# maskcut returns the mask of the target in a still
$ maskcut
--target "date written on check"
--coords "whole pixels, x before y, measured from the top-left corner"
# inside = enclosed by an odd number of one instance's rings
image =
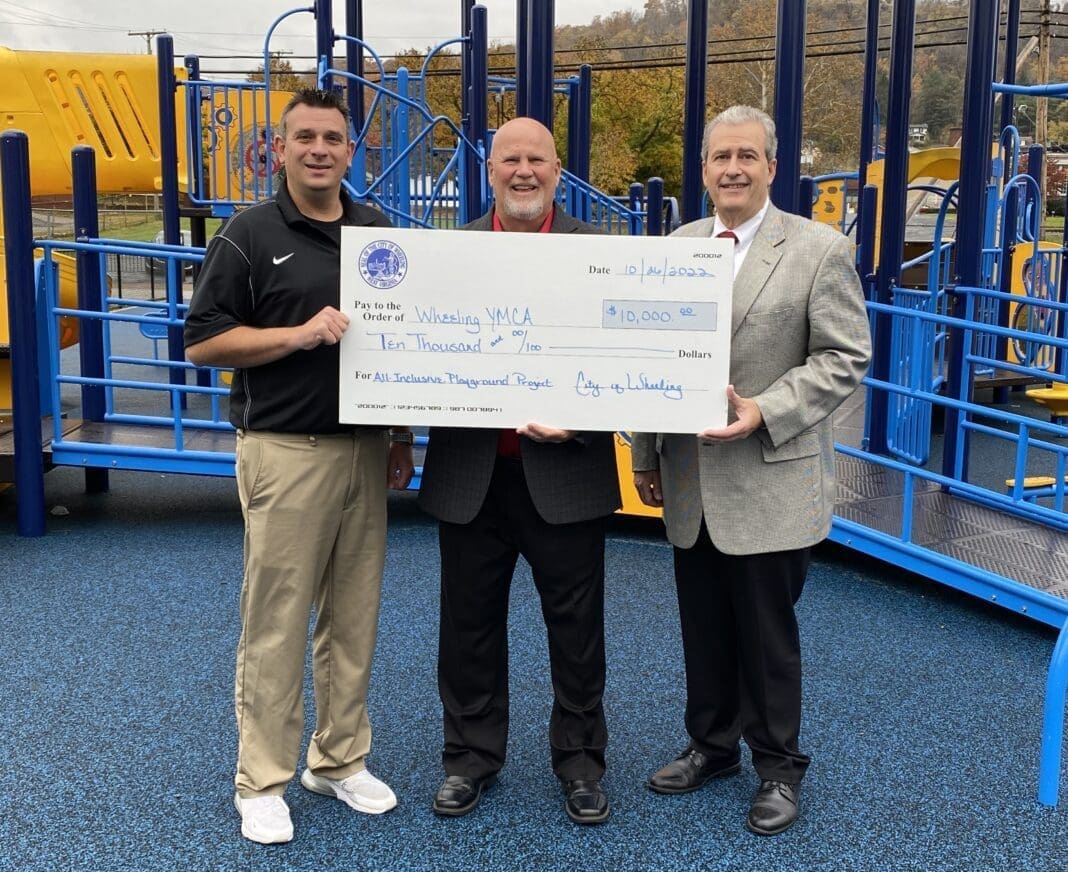
[[[530,421],[567,429],[690,432],[725,425],[731,313],[732,245],[726,240],[605,236],[585,234],[531,234],[345,227],[342,233],[341,307],[352,321],[341,342],[340,420],[350,423],[513,428]]]

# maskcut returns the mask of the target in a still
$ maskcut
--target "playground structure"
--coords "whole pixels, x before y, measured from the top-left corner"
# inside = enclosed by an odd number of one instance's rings
[[[100,190],[112,192],[151,191],[159,187],[159,156],[156,66],[152,58],[121,55],[72,55],[49,52],[16,52],[0,47],[0,78],[5,126],[24,130],[36,144],[29,182],[36,196],[60,195],[72,193],[71,145],[92,145],[99,155],[98,182]],[[61,297],[68,308],[77,308],[77,287],[74,260],[67,255],[58,258]],[[5,353],[0,359],[0,409],[12,408],[10,360]],[[6,352],[10,345],[6,284],[0,271],[0,347]],[[64,348],[78,341],[77,319],[63,318],[60,338]],[[3,253],[3,223],[0,217],[0,257]]]
[[[48,160],[38,165],[35,151],[33,191],[48,193],[59,178],[67,192],[72,188],[71,158],[57,167],[58,143],[71,130],[75,144],[90,141],[103,149],[109,173],[95,175],[105,190],[163,190],[165,251],[108,239],[103,254],[137,254],[166,265],[167,302],[133,316],[143,333],[153,333],[153,358],[160,343],[161,315],[168,314],[167,356],[168,384],[185,382],[179,326],[185,307],[173,278],[181,275],[178,251],[177,214],[189,217],[194,243],[203,249],[206,216],[227,217],[235,209],[271,195],[277,180],[277,159],[268,143],[289,93],[270,90],[270,82],[213,81],[200,78],[198,58],[186,57],[184,70],[176,68],[170,38],[163,38],[155,65],[146,57],[131,71],[110,57],[8,53],[14,67],[27,68],[22,80],[46,80],[51,88],[35,95],[31,117],[12,116],[10,121],[49,141]],[[487,92],[485,10],[468,10],[468,34],[435,47],[418,72],[388,70],[371,48],[354,34],[345,38],[372,62],[377,79],[324,68],[321,78],[348,77],[358,150],[347,183],[351,194],[379,206],[400,226],[453,227],[486,210],[484,167],[488,138],[485,128],[475,142],[445,116],[433,114],[425,101],[426,71],[434,55],[455,44],[464,45],[466,65],[481,70],[478,91]],[[575,172],[566,171],[558,194],[563,207],[616,233],[642,233],[647,222],[658,233],[662,214],[671,224],[672,202],[664,202],[660,180],[633,186],[627,201],[600,195]],[[565,94],[572,105],[568,164],[585,176],[588,163],[589,69],[573,78],[549,83],[552,91]],[[282,15],[268,28],[264,69],[268,69],[270,35],[285,18],[311,11],[300,8]],[[148,89],[161,95],[149,115],[136,100]],[[116,357],[107,354],[93,376],[110,380]],[[132,125],[160,131],[157,136],[137,139],[124,131]],[[52,440],[52,461],[62,460],[64,435]],[[78,309],[71,297],[75,285],[69,282],[62,303],[70,312]],[[437,144],[443,130],[458,144],[449,150]],[[330,16],[330,4],[320,4],[314,11],[319,21]],[[83,82],[93,79],[97,91],[87,100]],[[47,249],[48,259],[70,257],[53,246]],[[200,372],[197,385],[210,390],[209,380]],[[101,311],[108,312],[118,302],[108,297]],[[123,145],[118,167],[113,139]],[[112,81],[122,86],[121,94],[107,91]],[[109,405],[102,413],[109,418],[118,413]],[[585,159],[578,141],[585,136]],[[624,466],[630,454],[620,448]],[[223,426],[213,412],[212,426]],[[497,78],[494,88],[508,86]]]
[[[1021,415],[975,397],[988,389],[995,400],[1013,384],[1048,384],[1054,400],[1068,389],[1065,245],[1041,242],[1038,184],[1043,150],[1030,150],[1027,174],[1020,173],[1020,138],[1010,123],[1013,94],[1064,95],[1068,86],[1024,89],[1015,85],[1015,64],[1007,63],[1000,83],[994,73],[998,18],[988,0],[973,0],[969,20],[968,90],[961,148],[909,155],[908,132],[915,3],[895,1],[885,156],[877,162],[872,119],[879,2],[870,0],[856,240],[872,321],[875,355],[866,387],[838,417],[840,501],[830,538],[1059,629],[1049,670],[1039,776],[1039,800],[1053,805],[1057,798],[1068,659],[1068,516],[1064,513],[1068,452],[1063,423]],[[48,378],[44,410],[52,421],[51,463],[85,466],[88,487],[105,488],[108,468],[232,475],[232,436],[219,406],[226,392],[216,371],[196,371],[184,359],[179,338],[184,308],[175,280],[182,262],[202,258],[202,246],[177,246],[181,195],[196,222],[270,194],[274,159],[264,134],[280,106],[268,83],[206,82],[195,58],[186,58],[184,75],[176,74],[170,38],[163,37],[158,48],[159,187],[164,191],[166,247],[131,246],[97,237],[94,202],[101,173],[89,148],[76,149],[70,165],[80,238],[75,244],[33,240],[28,220],[36,141],[9,132],[0,137],[13,338],[27,341],[47,325],[44,342],[14,341],[15,370],[16,464],[20,533],[44,533],[37,349]],[[461,36],[444,44],[463,49],[465,108],[458,126],[426,106],[419,73],[387,72],[352,20],[342,37],[333,33],[328,3],[315,5],[320,81],[347,89],[360,144],[348,186],[407,226],[452,226],[486,209],[488,193],[482,166],[491,140],[481,96],[487,93],[485,9],[463,0]],[[582,175],[590,139],[581,132],[589,75],[558,83],[552,75],[552,5],[519,0],[520,54],[515,82],[521,112],[551,124],[553,94],[564,89],[576,114],[561,202],[568,211],[615,232],[662,233],[673,221],[655,183],[634,191],[626,204],[596,193]],[[779,207],[823,215],[821,182],[799,178],[801,85],[804,62],[804,3],[780,0],[776,81],[779,166],[772,195]],[[705,111],[707,3],[691,3],[682,220],[697,218],[702,208],[698,155]],[[104,254],[131,250],[159,257],[168,264],[168,298],[139,313],[118,309],[106,290]],[[944,188],[923,187],[941,201],[926,251],[904,259],[910,181],[937,177],[953,182]],[[55,271],[41,269],[38,293],[31,253],[37,243],[46,262],[60,252],[73,253],[79,264],[77,307],[58,298]],[[111,332],[151,321],[166,328],[166,355],[114,353]],[[970,446],[982,440],[1003,446],[1005,489],[976,483]],[[60,353],[58,318],[79,320],[79,366],[73,369]],[[125,391],[149,392],[161,400],[153,413],[120,411],[115,399]],[[1019,2],[1011,0],[1004,37],[1013,46],[1018,36]],[[63,406],[80,399],[82,423],[63,419]],[[335,43],[345,44],[347,71],[332,67]],[[452,149],[434,145],[442,128],[456,140]],[[994,92],[1002,94],[1002,122],[993,124]],[[830,218],[846,231],[844,210]],[[630,494],[625,466],[620,469],[624,494]],[[905,272],[925,276],[906,287]],[[932,439],[942,420],[940,453]],[[376,77],[362,74],[368,57]]]

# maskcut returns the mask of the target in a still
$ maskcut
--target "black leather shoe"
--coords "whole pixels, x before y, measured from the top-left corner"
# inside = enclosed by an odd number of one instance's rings
[[[700,788],[710,779],[730,776],[740,772],[740,764],[737,758],[731,761],[713,760],[691,746],[675,760],[660,769],[651,776],[647,783],[648,787],[655,792],[663,794],[680,794],[692,792]]]
[[[479,779],[462,776],[448,775],[437,792],[432,804],[432,808],[435,814],[446,816],[461,816],[470,812],[478,805],[483,791],[487,790],[496,782],[496,774]]]
[[[789,828],[797,818],[799,813],[800,784],[794,784],[776,781],[763,780],[752,802],[746,825],[750,831],[760,835],[774,835],[782,832]]]
[[[565,785],[566,796],[565,809],[568,816],[573,822],[580,824],[597,824],[608,820],[610,810],[608,800],[598,780],[579,780],[568,781]]]

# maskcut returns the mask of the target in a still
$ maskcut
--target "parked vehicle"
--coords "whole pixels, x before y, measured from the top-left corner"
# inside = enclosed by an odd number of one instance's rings
[[[163,275],[166,270],[167,261],[164,258],[146,257],[146,269],[149,274],[158,274]],[[181,245],[186,246],[191,246],[191,235],[189,230],[181,229]],[[193,263],[189,261],[183,263],[183,271],[185,276],[191,276],[193,271]],[[153,239],[153,244],[165,244],[164,233],[161,229]]]

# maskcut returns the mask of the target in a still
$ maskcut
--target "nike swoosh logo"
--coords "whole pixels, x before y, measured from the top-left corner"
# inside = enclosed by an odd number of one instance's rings
[[[294,256],[295,252],[291,252],[290,254],[280,257],[273,257],[272,259],[274,265],[279,265]]]

